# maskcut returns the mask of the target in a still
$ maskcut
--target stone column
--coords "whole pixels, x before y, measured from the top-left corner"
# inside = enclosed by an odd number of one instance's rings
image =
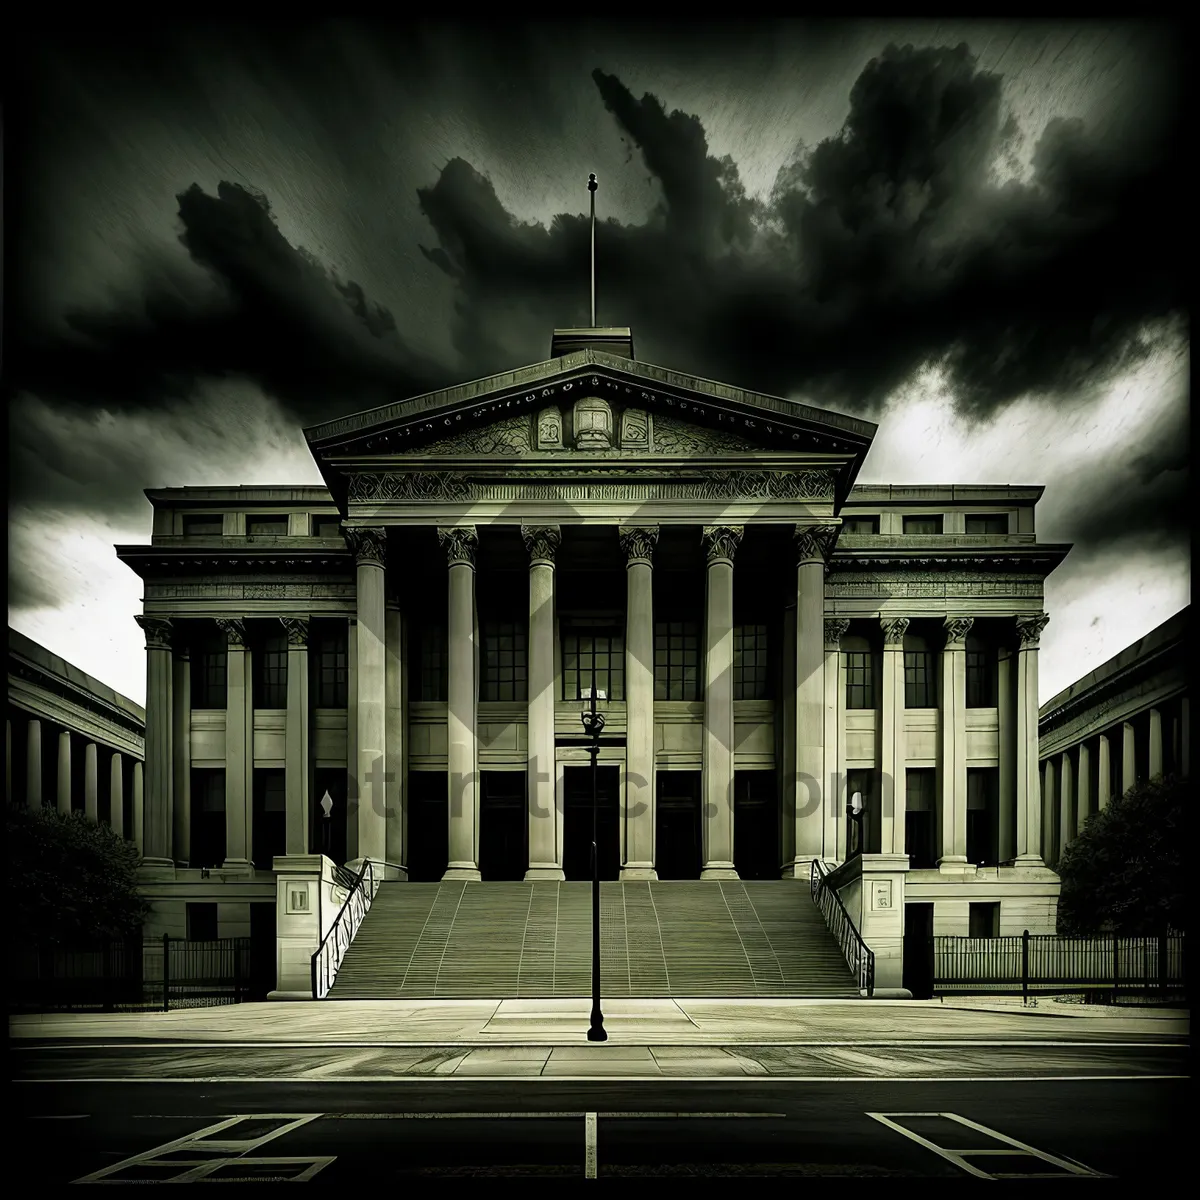
[[[965,639],[973,624],[972,617],[948,617],[944,619],[945,639],[942,656],[940,697],[941,775],[938,822],[941,854],[938,862],[939,868],[959,868],[967,864],[966,654]]]
[[[140,760],[133,763],[131,794],[132,819],[133,825],[132,838],[139,853],[144,855],[144,777],[143,764]]]
[[[226,850],[223,869],[244,872],[253,870],[250,856],[253,739],[251,697],[247,666],[247,639],[244,621],[240,619],[219,619],[215,622],[227,638],[227,677],[225,787]]]
[[[42,785],[42,767],[43,763],[42,744],[42,727],[39,719],[29,719],[27,727],[27,748],[26,805],[30,810],[39,810],[43,805]]]
[[[1161,711],[1156,708],[1150,708],[1149,715],[1148,777],[1152,779],[1160,777],[1163,772],[1163,741]]]
[[[879,769],[880,794],[875,812],[868,812],[867,845],[878,843],[882,854],[905,854],[906,773],[905,701],[903,640],[911,618],[881,618],[884,641],[882,671],[881,723]],[[880,825],[878,838],[869,826],[873,819]]]
[[[1103,810],[1110,801],[1112,793],[1110,742],[1107,735],[1102,734],[1098,737],[1097,760],[1097,804],[1098,810]]]
[[[809,876],[812,860],[825,853],[826,813],[831,805],[829,772],[825,761],[826,656],[824,634],[824,584],[827,559],[838,534],[837,525],[797,526],[794,531],[797,556],[794,737],[795,741],[795,871],[798,876]]]
[[[1006,648],[999,652],[997,663],[998,768],[999,837],[998,842],[998,862],[1009,863],[1016,856],[1016,811],[1014,731],[1015,715],[1013,708],[1013,654]]]
[[[840,671],[841,659],[840,642],[847,632],[850,622],[848,618],[826,618],[824,622],[824,718],[823,745],[825,762],[823,807],[825,828],[823,853],[826,858],[843,862],[847,852],[847,824],[845,816],[845,791],[842,749],[842,733],[845,717],[845,691]]]
[[[659,536],[659,527],[626,527],[619,531],[620,544],[626,556],[627,602],[625,650],[625,692],[627,737],[625,783],[625,859],[621,873],[621,880],[657,879],[654,858],[656,808],[654,746],[654,640],[652,555]]]
[[[1132,722],[1127,721],[1122,724],[1122,760],[1121,764],[1122,772],[1121,793],[1124,794],[1137,783],[1137,757],[1135,731]]]
[[[475,566],[478,538],[474,525],[438,529],[438,537],[448,556],[448,678],[447,729],[449,820],[447,880],[480,881],[477,854],[478,803],[476,697],[475,598]]]
[[[386,640],[386,661],[385,680],[386,698],[385,733],[387,745],[385,781],[386,807],[386,854],[389,867],[385,869],[385,878],[407,882],[407,774],[405,766],[406,704],[403,652],[404,624],[402,613],[395,603],[389,602],[385,616]]]
[[[1176,773],[1182,777],[1189,777],[1189,746],[1190,736],[1189,697],[1183,697],[1180,702],[1180,731],[1181,741],[1180,756]]]
[[[308,659],[309,621],[307,617],[286,617],[281,619],[288,641],[287,682],[287,704],[285,725],[285,855],[300,855],[309,853],[310,810],[310,757],[309,668]]]
[[[1018,635],[1016,725],[1017,779],[1017,865],[1031,867],[1044,865],[1041,856],[1041,800],[1038,773],[1039,756],[1038,651],[1040,634],[1050,619],[1045,613],[1017,617],[1015,622]]]
[[[705,666],[702,797],[703,809],[703,860],[702,879],[738,879],[732,858],[734,839],[733,785],[734,781],[733,644],[733,558],[744,533],[742,526],[707,526],[701,531],[707,560],[705,636]]]
[[[174,873],[172,826],[173,822],[173,740],[172,695],[173,677],[171,623],[165,619],[140,616],[135,618],[146,634],[147,670],[145,750],[145,793],[141,827],[143,868],[154,873]]]
[[[98,764],[98,747],[93,741],[85,744],[84,771],[84,811],[88,820],[98,824],[98,803],[99,799]]]
[[[356,717],[358,858],[384,862],[386,849],[386,778],[385,761],[386,739],[386,615],[385,564],[386,530],[382,528],[346,529],[346,537],[356,556],[357,570],[357,706]]]
[[[123,766],[121,753],[115,751],[112,755],[110,763],[110,827],[117,836],[124,837],[123,786]]]
[[[70,732],[64,729],[60,731],[58,747],[56,805],[59,813],[69,815],[72,810],[71,781],[72,773]]]
[[[1062,752],[1060,766],[1061,776],[1058,856],[1060,860],[1075,836],[1074,807],[1075,801],[1074,774],[1069,752]]]
[[[795,878],[798,869],[811,869],[798,867],[796,855],[796,798],[795,713],[795,679],[797,622],[794,602],[785,605],[782,622],[780,677],[781,696],[780,733],[776,743],[780,745],[779,793],[780,797],[780,858],[782,878]]]
[[[190,812],[191,752],[190,740],[191,724],[191,668],[189,648],[184,640],[176,641],[173,668],[173,855],[176,862],[190,863]]]
[[[1041,798],[1042,842],[1045,862],[1055,862],[1057,857],[1055,830],[1056,816],[1058,812],[1056,783],[1057,775],[1056,761],[1049,757],[1042,766],[1042,777],[1043,781]]]
[[[359,836],[357,806],[357,728],[358,682],[357,657],[358,651],[357,620],[351,616],[348,620],[347,637],[347,720],[345,844],[347,862],[358,860]]]
[[[1092,813],[1091,798],[1092,785],[1090,759],[1090,746],[1086,740],[1078,746],[1078,766],[1076,782],[1077,805],[1076,812],[1075,833],[1077,837]]]
[[[558,526],[532,527],[522,525],[521,534],[530,557],[528,601],[529,605],[528,634],[527,794],[528,861],[525,879],[558,881],[566,879],[558,858],[557,807],[555,803],[554,682],[555,555],[562,539]]]

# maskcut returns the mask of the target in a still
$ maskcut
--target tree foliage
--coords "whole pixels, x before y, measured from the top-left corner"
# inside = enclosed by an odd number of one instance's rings
[[[137,933],[150,908],[137,890],[138,852],[134,846],[81,813],[61,814],[50,808],[34,810],[9,807],[7,817],[9,916],[20,939],[28,944],[78,946]]]
[[[1093,815],[1067,848],[1057,869],[1062,881],[1057,924],[1059,934],[1085,936],[1106,930],[1129,936],[1151,936],[1173,931],[1185,932],[1184,859],[1186,840],[1184,805],[1190,781],[1167,776],[1137,785]]]

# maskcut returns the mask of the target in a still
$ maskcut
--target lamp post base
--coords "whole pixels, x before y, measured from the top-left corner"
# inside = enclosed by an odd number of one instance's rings
[[[590,1042],[604,1042],[608,1040],[608,1035],[601,1022],[598,1022],[596,1016],[593,1014],[592,1023],[587,1033],[587,1040]]]

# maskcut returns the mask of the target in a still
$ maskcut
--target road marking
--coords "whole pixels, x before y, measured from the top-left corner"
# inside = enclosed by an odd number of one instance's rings
[[[597,1178],[597,1113],[585,1113],[585,1178]]]
[[[390,1113],[325,1113],[324,1117],[329,1120],[452,1119],[483,1119],[494,1120],[521,1119],[577,1119],[590,1115],[581,1111],[514,1111],[510,1112],[412,1112]],[[753,1119],[786,1118],[787,1114],[780,1112],[693,1112],[629,1111],[625,1112],[598,1112],[592,1115],[606,1119]]]
[[[287,1174],[289,1181],[308,1181],[334,1160],[334,1156],[247,1157],[266,1144],[317,1119],[323,1114],[268,1114],[235,1115],[77,1179],[74,1183],[143,1182],[155,1169],[176,1172],[152,1182],[187,1182],[208,1181],[215,1173],[235,1167],[255,1168],[274,1167]],[[262,1135],[246,1138],[220,1136],[236,1132],[237,1125],[246,1122],[282,1122],[281,1126]],[[120,1172],[144,1172],[140,1177],[113,1179]],[[251,1172],[247,1179],[262,1181]],[[227,1177],[213,1182],[235,1181]]]
[[[63,1120],[90,1119],[90,1114],[73,1114],[71,1115],[32,1115],[27,1119],[38,1120]]]
[[[378,1050],[370,1049],[359,1054],[335,1060],[315,1067],[303,1072],[303,1078],[318,1078],[334,1074],[340,1071],[354,1067],[378,1056]]]
[[[866,1115],[930,1150],[972,1176],[985,1179],[1009,1179],[1062,1178],[1061,1171],[1077,1177],[1113,1178],[1071,1160],[1062,1158],[1037,1149],[1023,1142],[953,1113],[934,1112],[879,1113],[869,1111]],[[948,1120],[972,1129],[1011,1148],[1003,1149],[995,1147],[967,1149],[951,1149],[945,1148],[899,1124],[891,1118],[936,1118]],[[1013,1172],[989,1173],[966,1160],[975,1156],[1001,1157],[1008,1156],[1033,1157],[1060,1168],[1060,1172],[1048,1173]]]

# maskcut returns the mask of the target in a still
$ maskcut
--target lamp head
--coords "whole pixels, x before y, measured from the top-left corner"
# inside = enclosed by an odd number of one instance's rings
[[[857,817],[861,815],[864,810],[864,806],[863,797],[861,792],[856,791],[851,795],[848,808],[850,815]]]

